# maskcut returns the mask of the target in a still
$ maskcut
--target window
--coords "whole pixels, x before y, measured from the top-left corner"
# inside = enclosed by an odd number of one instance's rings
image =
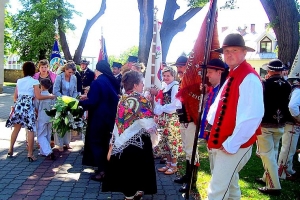
[[[272,52],[272,41],[267,37],[265,37],[261,40],[260,45],[260,53],[263,53]]]

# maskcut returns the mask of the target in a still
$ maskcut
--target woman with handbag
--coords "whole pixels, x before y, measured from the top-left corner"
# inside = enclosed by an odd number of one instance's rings
[[[141,95],[143,91],[143,78],[141,73],[132,70],[125,73],[122,78],[123,85],[126,92],[121,98],[118,105],[116,118],[111,143],[111,148],[108,157],[109,161],[106,175],[102,187],[102,192],[112,191],[113,192],[121,192],[125,195],[125,199],[140,199],[145,194],[153,194],[157,193],[156,176],[153,155],[151,136],[156,134],[156,125],[150,102],[145,97]],[[135,164],[137,159],[139,161],[139,165]]]
[[[77,87],[77,79],[75,75],[74,75],[76,71],[76,66],[74,62],[69,62],[64,65],[63,73],[62,73],[56,77],[53,88],[53,93],[54,95],[59,97],[64,96],[69,96],[75,98],[78,96]],[[64,144],[66,149],[71,149],[70,145],[69,145],[71,141],[71,134],[72,133],[68,132],[62,137],[58,136],[57,132],[54,135],[54,139],[55,143],[58,147],[58,148],[61,153],[63,150]]]

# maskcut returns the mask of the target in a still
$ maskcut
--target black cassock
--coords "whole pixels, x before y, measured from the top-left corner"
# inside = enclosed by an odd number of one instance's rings
[[[104,74],[99,76],[96,80],[91,83],[90,89],[87,96],[89,98],[80,102],[79,105],[83,106],[84,110],[88,110],[88,121],[86,134],[85,139],[84,151],[82,163],[84,165],[98,167],[99,172],[105,171],[107,163],[107,155],[109,146],[109,142],[114,125],[117,109],[118,100],[119,100],[117,95],[118,93],[109,80]]]

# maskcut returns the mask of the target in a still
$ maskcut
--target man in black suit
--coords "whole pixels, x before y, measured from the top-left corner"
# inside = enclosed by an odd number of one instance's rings
[[[112,67],[112,72],[116,79],[118,80],[119,84],[121,84],[122,74],[121,75],[121,70],[122,64],[117,62],[113,62]]]
[[[92,82],[95,78],[95,74],[92,70],[88,68],[88,66],[90,62],[86,60],[82,60],[80,63],[81,73],[80,71],[82,84],[82,89],[87,88],[85,87],[90,86]]]

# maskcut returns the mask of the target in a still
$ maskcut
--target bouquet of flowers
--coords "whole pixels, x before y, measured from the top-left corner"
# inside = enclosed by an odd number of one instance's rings
[[[50,110],[45,110],[46,114],[51,117],[52,126],[54,131],[61,137],[63,137],[68,131],[73,130],[80,132],[84,130],[86,125],[86,121],[82,118],[84,111],[82,107],[78,105],[79,101],[77,99],[67,96],[63,96],[61,97],[57,97],[57,101],[56,102]]]

